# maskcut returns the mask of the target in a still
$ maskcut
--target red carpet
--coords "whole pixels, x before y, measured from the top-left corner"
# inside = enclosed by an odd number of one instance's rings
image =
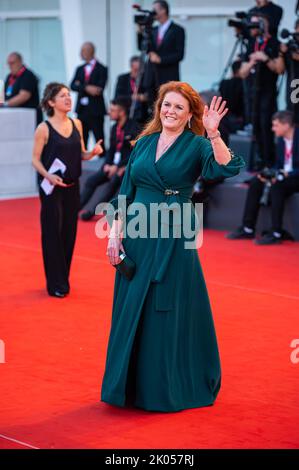
[[[0,336],[6,346],[6,364],[0,364],[1,389],[0,448],[25,448],[29,446],[43,448],[299,448],[299,410],[298,401],[299,379],[299,364],[293,364],[290,359],[292,340],[299,337],[299,244],[288,242],[281,246],[265,247],[256,246],[250,241],[232,242],[224,239],[223,232],[205,230],[200,256],[210,295],[221,355],[223,378],[222,388],[214,406],[167,414],[116,408],[99,401],[110,322],[114,271],[105,258],[106,241],[98,240],[94,233],[94,223],[80,223],[71,277],[72,293],[67,299],[50,298],[46,294],[40,246],[39,203],[37,199],[0,202],[1,231],[0,236],[1,261],[0,265],[1,293]]]

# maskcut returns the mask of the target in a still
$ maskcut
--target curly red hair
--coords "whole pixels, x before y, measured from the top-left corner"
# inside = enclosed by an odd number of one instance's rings
[[[180,94],[188,101],[191,114],[192,112],[191,126],[190,130],[195,134],[200,135],[204,135],[204,128],[202,120],[204,105],[204,103],[198,92],[191,87],[187,82],[171,81],[160,86],[158,94],[154,107],[154,113],[153,118],[149,121],[133,143],[134,145],[142,136],[150,135],[156,132],[162,132],[162,125],[160,117],[161,106],[166,94],[170,92],[175,92]],[[187,123],[185,129],[189,129]]]

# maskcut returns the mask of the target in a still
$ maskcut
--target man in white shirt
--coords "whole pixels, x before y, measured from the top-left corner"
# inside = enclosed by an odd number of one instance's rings
[[[255,244],[264,245],[280,244],[285,237],[286,232],[282,229],[283,223],[283,216],[285,201],[292,194],[299,191],[299,128],[294,126],[294,118],[292,112],[288,111],[279,111],[273,115],[272,122],[272,129],[277,139],[276,148],[276,159],[274,167],[276,171],[276,176],[272,178],[270,192],[272,228],[260,238],[255,240]],[[255,227],[258,215],[260,205],[260,201],[267,181],[261,174],[257,174],[250,182],[246,200],[243,218],[243,225],[231,233],[227,235],[227,239],[255,239]]]

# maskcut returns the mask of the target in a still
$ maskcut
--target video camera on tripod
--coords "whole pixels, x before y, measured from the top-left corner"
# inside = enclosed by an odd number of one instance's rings
[[[139,34],[141,38],[139,43],[139,47],[141,51],[140,62],[140,66],[138,76],[136,80],[136,96],[140,92],[141,84],[142,83],[145,90],[144,94],[148,97],[149,68],[149,60],[148,53],[152,50],[153,24],[156,18],[156,13],[154,10],[150,11],[151,10],[142,9],[139,4],[133,4],[132,7],[139,12],[134,16],[134,23],[139,26]],[[135,111],[137,103],[137,97],[135,96],[132,100],[129,117],[133,118]]]
[[[153,28],[153,24],[156,18],[156,13],[154,10],[150,11],[151,10],[142,9],[139,4],[133,4],[132,7],[138,11],[138,14],[134,15],[134,23],[140,27],[140,33],[142,36],[141,49],[144,54],[148,53],[151,49],[152,34]]]
[[[151,10],[142,9],[140,5],[138,4],[133,4],[132,7],[137,10],[139,14],[134,15],[134,20],[135,24],[142,26],[148,27],[152,27],[154,21],[156,17],[156,13],[154,10],[150,11]]]
[[[259,18],[258,21],[252,21],[251,18],[255,16],[253,12],[249,14],[243,11],[235,12],[235,18],[228,19],[228,26],[237,29],[237,35],[239,36],[250,37],[250,29],[258,29],[261,36],[265,33],[265,26],[262,18]]]
[[[134,15],[134,23],[140,27],[140,33],[142,37],[141,46],[141,50],[142,54],[147,54],[151,50],[152,42],[152,38],[153,24],[156,18],[156,13],[154,10],[150,11],[151,10],[142,9],[139,4],[133,4],[132,7],[138,11],[138,14]]]

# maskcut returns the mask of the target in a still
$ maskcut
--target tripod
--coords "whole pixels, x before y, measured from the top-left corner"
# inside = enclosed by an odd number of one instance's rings
[[[218,90],[221,81],[225,79],[228,71],[232,65],[235,56],[237,51],[239,50],[239,55],[242,61],[244,61],[247,47],[247,38],[243,34],[239,32],[236,37],[236,40],[234,44],[226,65],[224,69],[219,82],[218,83]],[[249,88],[247,78],[242,80],[243,91],[244,113],[245,123],[249,124],[252,122],[252,118],[251,105],[249,93]],[[253,135],[250,141],[249,159],[248,169],[252,169],[255,154],[256,146],[255,138]],[[254,109],[256,109],[256,99],[253,105]]]
[[[151,25],[145,25],[144,30],[140,33],[142,34],[141,47],[140,66],[136,82],[135,92],[133,96],[131,105],[130,109],[129,118],[132,119],[135,113],[138,102],[137,96],[140,90],[143,80],[144,84],[144,87],[147,88],[146,86],[150,79],[149,74],[149,60],[148,53],[151,47],[152,29]]]
[[[276,110],[277,102],[276,104],[277,92],[276,84],[274,83],[272,88],[270,83],[267,83],[267,88],[265,88],[265,83],[262,79],[262,68],[266,66],[262,62],[258,61],[255,66],[255,74],[251,98],[249,99],[252,104],[252,111],[251,115],[253,128],[252,143],[249,162],[249,170],[260,169],[261,164],[271,167],[274,162],[274,147],[273,134],[271,130],[271,117],[269,120],[269,114],[265,116],[265,111],[262,119],[267,119],[261,125],[261,113],[267,109],[271,116]],[[257,39],[261,45],[265,41],[264,37],[261,33],[257,38]],[[259,163],[255,161],[257,147],[260,159]],[[262,125],[265,129],[269,129],[269,134],[265,135],[265,132],[262,133]],[[266,124],[267,121],[270,127]]]
[[[232,64],[237,50],[240,46],[240,54],[242,58],[244,57],[244,53],[246,45],[244,36],[242,34],[238,33],[236,37],[236,40],[234,44],[226,65],[224,69],[220,79],[218,83],[225,79],[226,75]]]

